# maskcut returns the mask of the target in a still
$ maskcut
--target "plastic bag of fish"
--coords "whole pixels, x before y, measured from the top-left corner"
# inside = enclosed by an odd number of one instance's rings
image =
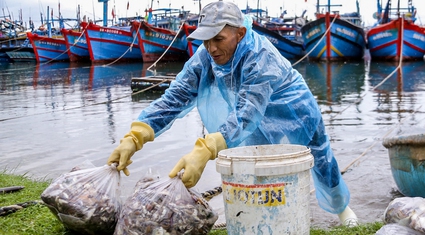
[[[113,234],[121,206],[120,197],[120,174],[116,168],[116,163],[110,166],[92,167],[88,168],[74,167],[72,171],[64,174],[55,179],[44,191],[41,196],[42,200],[56,217],[61,221],[66,228],[82,234],[98,235],[99,234]]]
[[[162,179],[162,180],[145,177],[139,180],[136,185],[133,194],[129,196],[123,206],[119,218],[114,235],[134,235],[139,234],[154,235],[171,235],[190,234],[197,235],[209,233],[218,217],[216,213],[202,197],[201,195],[196,192],[185,187],[179,176],[171,178]]]
[[[421,197],[401,197],[397,198],[390,202],[384,213],[384,222],[387,224],[396,223],[413,229],[420,232],[425,233],[425,199]]]

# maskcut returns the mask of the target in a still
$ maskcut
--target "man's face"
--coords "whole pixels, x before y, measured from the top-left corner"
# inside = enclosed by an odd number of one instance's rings
[[[227,63],[233,55],[240,40],[242,39],[246,32],[246,28],[242,27],[240,28],[229,26],[225,26],[222,31],[210,40],[206,40],[203,42],[205,47],[214,60],[216,64],[222,65]]]

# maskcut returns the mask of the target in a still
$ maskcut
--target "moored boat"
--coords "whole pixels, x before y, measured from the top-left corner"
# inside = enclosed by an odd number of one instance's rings
[[[80,27],[81,28],[77,30],[69,29],[62,29],[61,32],[64,38],[66,43],[67,51],[69,58],[70,62],[85,61],[90,60],[90,54],[88,48],[87,41],[86,41],[84,32],[86,27],[88,23],[86,22],[81,22]]]
[[[331,12],[330,7],[336,5],[331,5],[329,0],[327,5],[322,5],[327,7],[327,13],[319,13],[319,6],[320,8],[319,0],[317,0],[317,8],[316,19],[305,24],[301,29],[303,39],[306,53],[308,54],[309,59],[316,60],[358,60],[363,58],[365,48],[366,48],[365,32],[361,24],[361,19],[358,8],[357,12],[341,14],[335,11]],[[357,6],[358,6],[358,1],[356,0]]]
[[[303,44],[304,43],[293,40],[288,39],[285,37],[274,31],[270,30],[263,26],[255,22],[253,24],[253,30],[260,34],[265,36],[276,48],[280,53],[282,55],[287,59],[297,59],[301,58],[304,54],[304,49]]]
[[[411,135],[396,136],[391,138],[383,139],[383,144],[388,150],[392,175],[400,192],[405,196],[410,197],[425,197],[425,144],[425,134],[415,134]]]
[[[253,16],[253,30],[259,34],[265,36],[276,48],[285,58],[290,59],[297,59],[301,58],[304,54],[304,48],[303,43],[295,38],[296,30],[292,25],[288,28],[289,24],[283,22],[283,14],[280,22],[277,20],[270,20],[267,14],[267,11],[260,9],[252,9],[247,6],[247,9],[241,11],[244,13]]]
[[[178,61],[187,60],[188,56],[187,51],[187,42],[185,33],[182,31],[176,31],[169,29],[154,26],[144,21],[138,22],[133,20],[132,24],[133,30],[133,34],[138,37],[138,41],[141,51],[143,59],[143,62],[156,62],[160,57],[162,61]],[[140,28],[138,31],[135,29]]]
[[[88,47],[90,58],[91,61],[95,63],[102,62],[118,60],[123,61],[131,61],[142,60],[141,50],[138,43],[137,38],[131,31],[130,26],[119,27],[115,26],[108,27],[100,26],[90,22],[87,26],[85,32],[85,36]]]
[[[47,18],[43,24],[36,30],[31,32],[27,32],[27,37],[31,43],[35,56],[36,60],[39,64],[41,62],[64,61],[69,61],[68,51],[67,44],[62,34],[61,35],[61,30],[65,28],[64,23],[66,21],[75,21],[80,22],[79,16],[76,19],[64,18],[62,17],[59,8],[59,15],[58,19],[53,19],[53,10],[50,19],[47,13]],[[59,24],[59,28],[52,28],[56,20]],[[50,8],[47,6],[47,12],[50,12]],[[77,15],[79,15],[79,6]],[[41,22],[44,21],[42,16]]]
[[[177,9],[167,8],[153,9],[151,8],[145,12],[147,13],[146,21],[132,21],[132,31],[135,36],[137,36],[144,62],[154,62],[160,59],[163,61],[183,61],[188,59],[188,44],[186,38],[186,34],[183,28],[184,21],[187,17],[188,12]]]
[[[423,60],[425,53],[425,27],[420,26],[415,23],[416,8],[412,7],[412,0],[408,0],[408,8],[400,8],[400,1],[398,1],[397,7],[395,13],[391,11],[391,0],[388,0],[384,13],[380,14],[378,8],[378,14],[379,24],[373,27],[368,31],[367,36],[368,46],[372,60],[388,60],[399,61],[400,59],[404,61],[409,60]]]
[[[63,37],[57,37],[41,36],[35,33],[27,32],[27,36],[31,43],[33,48],[37,63],[55,61],[68,61],[69,57],[67,51],[66,43]]]

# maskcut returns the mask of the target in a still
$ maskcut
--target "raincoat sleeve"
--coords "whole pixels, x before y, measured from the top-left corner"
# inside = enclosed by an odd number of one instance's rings
[[[196,98],[198,94],[199,77],[202,70],[201,62],[203,55],[195,54],[185,64],[181,72],[177,75],[175,80],[171,82],[170,86],[160,98],[154,101],[146,108],[141,112],[137,119],[139,121],[144,122],[153,128],[156,137],[158,136],[170,128],[172,124],[176,119],[184,116],[194,108],[196,104]]]

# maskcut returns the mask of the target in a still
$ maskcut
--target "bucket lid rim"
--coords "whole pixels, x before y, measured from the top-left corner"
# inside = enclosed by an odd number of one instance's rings
[[[239,159],[250,160],[248,159],[257,160],[257,159],[264,160],[280,159],[284,158],[288,159],[289,158],[298,158],[299,156],[303,156],[308,154],[311,155],[311,151],[309,148],[302,151],[300,151],[292,153],[281,153],[275,154],[261,155],[251,155],[241,154],[233,155],[229,156],[229,154],[223,154],[221,150],[216,158],[225,159]]]

